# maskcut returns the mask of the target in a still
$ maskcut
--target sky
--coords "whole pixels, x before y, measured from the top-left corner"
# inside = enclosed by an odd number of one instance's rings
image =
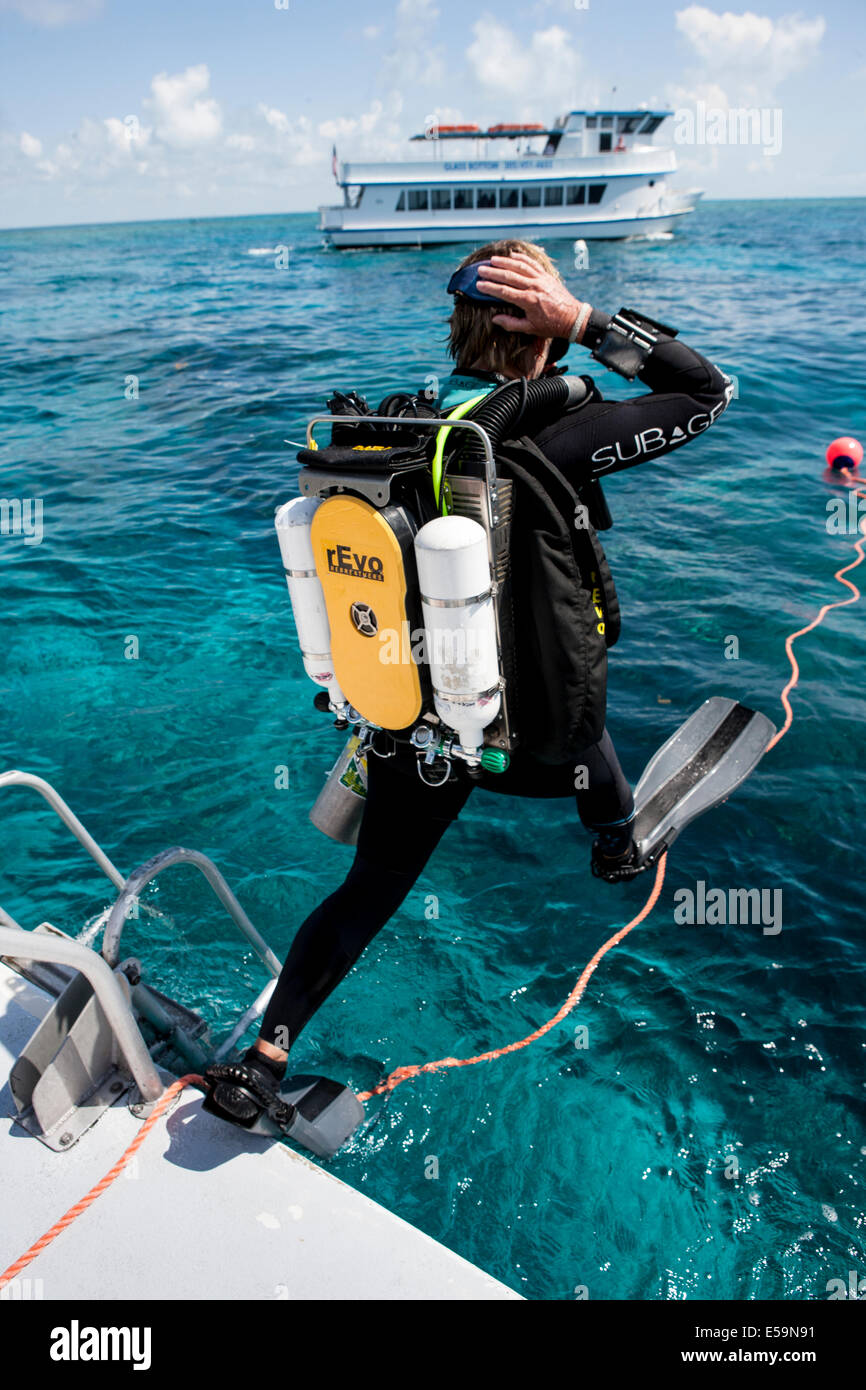
[[[333,144],[341,159],[410,158],[407,136],[435,122],[550,121],[571,108],[651,106],[679,113],[666,127],[677,152],[681,186],[702,187],[711,198],[866,196],[866,0],[757,0],[754,9],[668,0],[500,0],[496,5],[460,0],[16,0],[0,0],[0,227],[302,211],[340,200],[330,171]],[[746,106],[764,113],[760,139],[733,141],[726,112]],[[684,112],[696,117],[691,134]]]

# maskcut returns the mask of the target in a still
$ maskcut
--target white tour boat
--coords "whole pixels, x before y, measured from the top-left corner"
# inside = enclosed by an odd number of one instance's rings
[[[654,140],[671,111],[627,110],[623,111],[573,111],[558,119],[551,130],[536,124],[495,125],[490,127],[433,125],[412,139],[425,154],[412,162],[339,163],[334,153],[334,175],[343,192],[343,205],[320,208],[320,228],[334,247],[413,246],[506,238],[610,239],[669,234],[680,219],[695,210],[701,190],[678,191],[670,185],[677,166],[673,148]]]

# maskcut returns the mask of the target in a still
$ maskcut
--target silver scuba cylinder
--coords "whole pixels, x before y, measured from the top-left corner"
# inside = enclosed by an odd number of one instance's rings
[[[305,670],[310,679],[327,690],[332,706],[341,708],[347,702],[334,674],[329,620],[321,583],[316,570],[311,541],[311,525],[316,512],[322,504],[319,498],[297,497],[277,508],[275,523]]]
[[[436,711],[443,724],[457,732],[464,755],[471,761],[480,761],[486,727],[496,719],[501,707],[501,684],[488,538],[484,528],[472,518],[452,515],[433,519],[420,529],[414,541],[427,650]]]
[[[354,846],[357,842],[365,805],[367,789],[367,755],[360,752],[360,739],[353,735],[347,742],[337,761],[331,770],[309,814],[310,821],[325,834],[339,843]]]

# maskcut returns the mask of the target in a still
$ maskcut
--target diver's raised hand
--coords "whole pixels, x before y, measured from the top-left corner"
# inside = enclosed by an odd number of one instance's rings
[[[493,322],[509,331],[533,334],[544,338],[569,337],[579,315],[585,324],[588,320],[590,307],[575,298],[561,281],[524,253],[516,252],[508,256],[491,256],[489,266],[479,272],[477,287],[483,293],[506,300],[524,313],[524,318],[503,313],[494,316]]]

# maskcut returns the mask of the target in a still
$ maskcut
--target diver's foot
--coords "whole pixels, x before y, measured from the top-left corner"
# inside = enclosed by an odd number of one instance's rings
[[[278,1088],[284,1078],[287,1066],[288,1056],[285,1052],[276,1057],[263,1051],[256,1043],[247,1050],[242,1059],[243,1064],[259,1069],[266,1075],[273,1077]]]
[[[213,1063],[205,1070],[203,1079],[208,1087],[203,1109],[243,1128],[250,1129],[264,1113],[279,1122],[287,1117],[292,1108],[279,1100],[279,1081],[267,1068],[249,1064],[246,1057],[243,1061],[232,1063]]]
[[[592,846],[591,869],[593,875],[608,882],[615,883],[632,879],[649,867],[648,861],[639,861],[637,844],[632,840],[626,848],[618,853],[612,853],[604,844],[603,840],[597,839]]]

